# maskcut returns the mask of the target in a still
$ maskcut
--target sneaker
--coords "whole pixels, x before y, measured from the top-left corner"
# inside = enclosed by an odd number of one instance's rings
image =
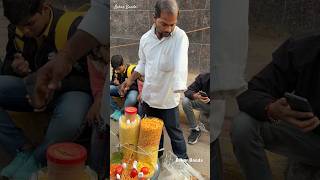
[[[199,126],[200,130],[203,132],[208,133],[209,132],[206,128],[204,124],[201,122],[200,121]]]
[[[11,178],[18,169],[29,159],[32,154],[32,152],[31,151],[27,151],[25,152],[21,152],[17,153],[16,157],[11,161],[9,165],[2,169],[0,174],[1,174],[2,178],[3,177]]]
[[[122,114],[121,111],[117,110],[116,110],[111,114],[110,118],[116,121],[118,121],[120,118]]]
[[[112,114],[110,116],[111,119],[114,119],[115,113],[116,115],[117,110],[114,110]]]
[[[197,143],[198,140],[201,135],[201,130],[199,129],[200,130],[192,129],[190,134],[188,138],[188,142],[189,144],[193,144]]]
[[[119,121],[119,119],[120,119],[122,115],[121,111],[119,111],[115,114],[114,119],[115,121]]]
[[[31,155],[30,157],[24,165],[19,168],[16,172],[13,177],[14,180],[29,180],[32,174],[37,171],[41,168],[41,164],[35,159],[34,155]]]

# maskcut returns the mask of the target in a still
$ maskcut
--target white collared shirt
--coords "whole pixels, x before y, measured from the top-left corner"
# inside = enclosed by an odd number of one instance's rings
[[[106,19],[109,18],[108,12],[110,3],[105,0],[91,0],[91,6],[90,8],[82,20],[78,27],[78,29],[85,31],[90,34],[98,40],[101,44],[106,45],[108,41],[109,34],[107,30],[108,29]]]
[[[136,71],[145,76],[145,79],[142,91],[142,99],[151,107],[159,109],[169,109],[179,106],[180,96],[179,92],[184,92],[187,88],[188,64],[188,53],[189,41],[185,32],[176,26],[170,37],[163,37],[160,41],[155,34],[155,25],[153,25],[151,29],[141,37],[139,48],[139,61],[135,71]]]

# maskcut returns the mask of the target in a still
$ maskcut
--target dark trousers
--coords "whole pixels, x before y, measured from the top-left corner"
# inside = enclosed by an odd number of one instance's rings
[[[211,171],[210,173],[212,177],[212,179],[217,180],[223,180],[223,175],[222,160],[221,158],[220,145],[218,137],[216,140],[210,143],[210,154],[211,164],[210,162]]]
[[[177,107],[170,109],[158,109],[150,107],[147,103],[143,102],[142,106],[143,112],[143,114],[149,117],[156,117],[162,119],[167,132],[170,138],[173,152],[178,158],[187,159],[188,159],[185,140],[184,139],[183,133],[180,127],[179,120],[179,111],[178,107]],[[163,147],[164,136],[162,132],[159,148],[160,149],[164,148]],[[162,150],[160,153],[159,151],[159,157],[163,154]]]

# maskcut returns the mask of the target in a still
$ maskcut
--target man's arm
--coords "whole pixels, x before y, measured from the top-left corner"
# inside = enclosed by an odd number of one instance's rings
[[[143,51],[144,42],[143,39],[145,37],[142,37],[139,44],[139,51],[138,53],[139,59],[138,63],[130,77],[124,82],[120,90],[124,95],[126,91],[129,90],[130,87],[139,77],[144,76],[145,71],[146,57]]]
[[[187,97],[192,100],[194,100],[193,94],[200,91],[202,86],[201,85],[200,75],[198,75],[195,80],[188,88],[184,93],[186,97]]]
[[[108,17],[108,2],[101,0],[99,1],[92,1],[91,7],[87,13],[82,20],[77,30],[74,34],[67,42],[64,48],[58,52],[54,62],[49,64],[46,71],[50,71],[51,80],[49,86],[52,89],[56,89],[59,82],[60,81],[69,74],[72,68],[72,65],[91,50],[99,45],[104,45],[109,47],[108,36],[108,30],[106,18]]]
[[[83,56],[87,54],[90,50],[98,46],[99,42],[93,36],[86,32],[81,30],[77,30],[73,36],[68,40],[65,47],[58,52],[61,56],[57,56],[61,58],[55,60],[66,61],[68,64],[73,65],[79,59]]]
[[[134,68],[134,72],[138,72],[140,75],[144,75],[145,73],[145,72],[146,56],[143,50],[144,46],[144,38],[143,36],[140,40],[138,53],[139,59],[137,66]]]
[[[285,92],[291,92],[294,87],[296,74],[294,68],[292,60],[290,57],[290,50],[289,52],[290,44],[290,40],[288,40],[275,51],[272,62],[269,64],[250,81],[248,85],[248,90],[243,93],[237,97],[238,104],[240,110],[245,112],[259,120],[268,120],[266,113],[266,108],[269,104],[282,97]]]
[[[102,93],[104,87],[105,79],[104,72],[99,71],[95,66],[99,64],[97,64],[95,65],[93,61],[89,59],[87,62],[88,62],[88,68],[90,80],[91,90],[92,90],[92,94],[94,98],[95,99],[103,94]]]
[[[16,50],[15,33],[15,29],[13,25],[12,24],[8,26],[8,41],[6,47],[6,52],[5,59],[4,59],[1,71],[1,74],[6,75],[17,75],[13,70],[12,65],[14,58],[14,54],[18,52],[17,48]]]
[[[112,70],[112,75],[110,85],[116,85],[114,82],[114,81],[116,78],[116,74],[114,70]]]
[[[173,87],[173,91],[177,93],[178,92],[182,92],[186,90],[187,88],[186,84],[187,86],[188,68],[188,53],[189,41],[187,35],[184,33],[180,38],[178,43],[176,45],[174,60],[174,68]]]
[[[60,81],[64,79],[72,70],[72,65],[81,57],[86,54],[92,49],[96,47],[100,44],[103,44],[109,47],[109,42],[104,40],[98,39],[101,37],[91,33],[88,29],[99,29],[102,35],[101,38],[108,38],[108,34],[107,21],[108,14],[107,1],[92,1],[92,5],[99,8],[91,8],[89,13],[85,16],[79,28],[75,34],[68,40],[65,47],[60,51],[59,51],[54,60],[50,61],[39,69],[38,72],[37,81],[35,89],[35,95],[32,99],[32,103],[35,108],[42,107],[48,94],[52,94],[52,91],[56,90],[60,85]],[[94,27],[89,27],[90,25],[83,22],[89,22],[94,20]],[[91,12],[97,10],[100,12],[98,13]],[[100,13],[105,15],[99,16]],[[88,21],[89,18],[92,19]],[[104,27],[106,28],[99,28]]]
[[[79,26],[79,29],[86,32],[94,37],[100,44],[107,45],[108,38],[109,34],[109,27],[107,27],[107,20],[109,17],[109,8],[110,2],[105,0],[92,0],[91,2],[91,6],[86,15]]]
[[[139,72],[135,71],[134,71],[128,79],[131,79],[129,80],[133,82],[136,81],[141,75]]]

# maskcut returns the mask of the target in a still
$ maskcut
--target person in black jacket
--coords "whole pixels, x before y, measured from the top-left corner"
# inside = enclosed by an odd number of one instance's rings
[[[193,110],[194,109],[200,110],[201,116],[201,117],[205,117],[207,118],[209,117],[210,109],[210,100],[209,96],[210,90],[210,73],[204,73],[198,75],[193,83],[188,87],[187,91],[185,91],[185,96],[182,103],[184,112],[185,112],[187,120],[188,120],[190,129],[191,129],[191,132],[188,138],[188,142],[189,144],[193,144],[197,143],[198,139],[201,135],[201,131],[199,126],[196,122],[195,117]]]
[[[1,175],[11,179],[29,179],[30,175],[46,164],[46,150],[48,146],[57,142],[75,140],[83,126],[84,121],[88,110],[92,102],[86,57],[81,58],[70,73],[61,83],[61,88],[54,93],[48,102],[48,106],[44,108],[51,113],[49,124],[43,142],[37,146],[33,144],[13,122],[7,111],[26,112],[33,112],[34,108],[29,102],[26,96],[32,96],[34,86],[37,76],[38,69],[50,61],[58,50],[56,42],[56,37],[60,36],[67,38],[71,37],[76,30],[78,25],[81,21],[82,17],[78,16],[70,22],[70,26],[61,28],[67,31],[59,31],[58,25],[66,12],[55,8],[43,0],[3,0],[4,15],[10,22],[8,29],[8,41],[6,49],[6,54],[0,77],[0,145],[14,157],[14,160],[6,167],[1,170]],[[63,36],[61,32],[64,32],[67,37]],[[60,23],[66,25],[66,20],[64,23]],[[45,131],[41,129],[37,131]]]
[[[233,121],[232,136],[232,140],[234,147],[234,152],[247,179],[250,180],[272,180],[271,172],[264,149],[267,149],[307,164],[312,165],[319,166],[320,158],[320,133],[316,133],[319,128],[320,102],[320,33],[314,33],[294,38],[291,38],[284,42],[273,54],[273,60],[249,82],[248,89],[237,97],[240,113]],[[311,104],[313,112],[301,112],[292,110],[284,96],[285,92],[294,93],[299,96],[305,97]]]

